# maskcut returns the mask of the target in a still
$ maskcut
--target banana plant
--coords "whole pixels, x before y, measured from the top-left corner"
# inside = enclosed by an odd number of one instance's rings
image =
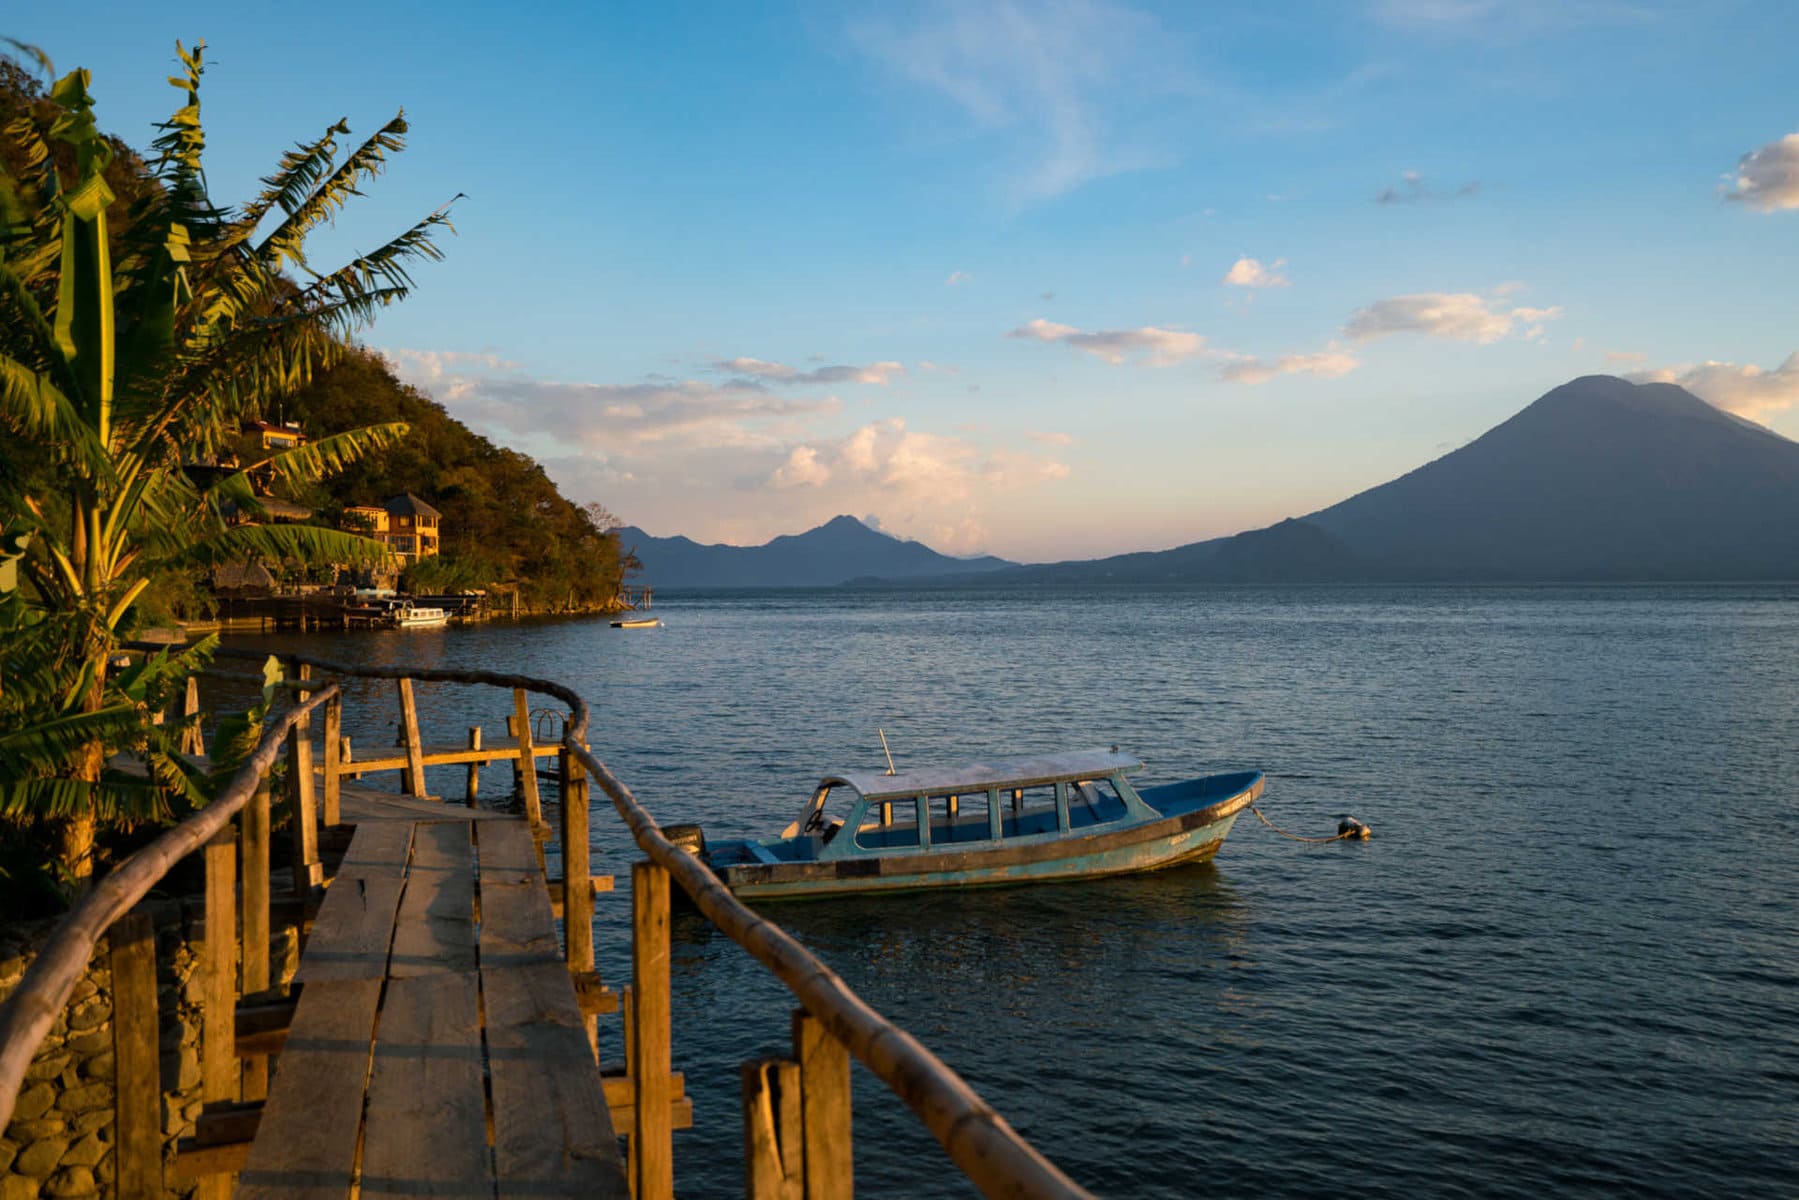
[[[0,815],[60,821],[62,863],[77,884],[91,876],[96,822],[146,813],[142,794],[106,776],[110,756],[146,745],[147,711],[108,670],[131,612],[155,571],[261,559],[362,565],[387,559],[387,549],[372,539],[319,526],[233,523],[228,516],[258,510],[244,470],[199,487],[184,467],[213,461],[245,420],[263,416],[344,351],[348,336],[412,289],[411,263],[442,257],[433,236],[450,225],[446,205],[375,250],[322,274],[307,259],[306,236],[334,217],[405,143],[403,113],[344,153],[345,121],[284,154],[255,199],[235,210],[215,205],[206,188],[199,100],[205,44],[177,48],[183,71],[169,80],[183,98],[153,143],[152,186],[117,233],[108,228],[116,197],[106,181],[113,145],[98,131],[87,70],[65,74],[48,90],[54,116],[46,129],[25,116],[3,131],[27,169],[17,178],[0,173],[0,365],[0,452],[0,462],[33,456],[42,469],[0,469],[0,527],[31,541],[20,563],[22,609],[0,619],[0,695],[17,687],[15,661],[60,662],[60,688],[39,677],[30,686],[63,699],[33,736],[17,727],[0,764]],[[393,422],[338,435],[250,464],[292,485],[313,481],[399,441],[407,427]],[[179,791],[175,774],[153,763],[149,778]],[[56,784],[20,787],[22,774]]]

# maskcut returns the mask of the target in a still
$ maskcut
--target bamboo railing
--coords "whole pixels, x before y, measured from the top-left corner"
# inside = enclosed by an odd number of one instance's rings
[[[61,922],[0,1013],[0,1128],[5,1128],[32,1057],[108,931],[136,995],[143,991],[143,963],[150,964],[148,1020],[127,1010],[126,987],[116,984],[114,1020],[152,1048],[147,1081],[127,1087],[127,1054],[119,1054],[119,1195],[136,1195],[161,1168],[156,1107],[154,969],[134,907],[177,862],[200,849],[206,853],[207,999],[202,1037],[202,1098],[210,1102],[259,1099],[266,1085],[266,1057],[247,1056],[240,1080],[226,1073],[244,1047],[231,1045],[233,1000],[268,985],[267,955],[245,952],[240,987],[227,980],[239,944],[252,949],[268,940],[268,772],[285,743],[291,759],[287,794],[297,825],[293,857],[295,895],[308,893],[319,877],[314,811],[327,827],[338,823],[341,778],[372,770],[400,770],[406,793],[423,796],[425,767],[468,763],[467,803],[474,804],[480,764],[512,758],[527,820],[543,829],[534,759],[548,748],[534,745],[527,692],[552,697],[569,707],[558,758],[563,866],[560,887],[565,953],[597,1052],[596,1015],[623,1007],[627,1079],[608,1081],[608,1102],[628,1109],[629,1168],[635,1200],[673,1197],[673,1135],[682,1079],[671,1068],[669,886],[676,882],[707,918],[787,987],[801,1006],[792,1016],[792,1057],[748,1062],[741,1068],[747,1196],[819,1200],[853,1194],[849,1059],[852,1055],[912,1110],[962,1173],[988,1197],[1085,1197],[1090,1195],[1027,1142],[957,1074],[910,1034],[885,1018],[780,927],[746,907],[695,857],[670,843],[636,797],[586,745],[589,708],[577,692],[551,681],[495,672],[340,664],[304,656],[284,656],[296,669],[284,689],[303,697],[269,725],[260,744],[219,799],[119,865]],[[620,998],[598,985],[592,931],[594,880],[589,859],[589,778],[605,793],[647,860],[632,866],[632,984]],[[489,686],[513,690],[516,745],[483,755],[478,729],[465,752],[428,754],[419,735],[413,681]],[[401,701],[403,759],[355,761],[340,752],[343,697],[331,676],[395,680]],[[226,825],[242,813],[239,847],[245,865],[241,935],[228,942],[211,934],[232,926],[236,860]],[[322,802],[315,811],[310,721],[323,708]],[[212,1174],[196,1162],[204,1197],[227,1195],[224,1159]],[[226,648],[218,656],[259,659],[264,655]],[[127,1129],[141,1147],[127,1164]]]

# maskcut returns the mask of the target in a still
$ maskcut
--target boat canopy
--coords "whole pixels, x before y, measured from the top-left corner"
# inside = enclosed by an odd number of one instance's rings
[[[986,791],[990,788],[1016,788],[1068,780],[1102,777],[1117,772],[1128,773],[1140,770],[1144,765],[1137,757],[1112,750],[1078,751],[948,767],[930,767],[900,772],[894,775],[853,773],[825,776],[819,788],[847,785],[871,801],[934,794]]]

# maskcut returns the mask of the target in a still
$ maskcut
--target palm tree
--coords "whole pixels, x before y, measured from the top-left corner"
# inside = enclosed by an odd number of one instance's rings
[[[404,143],[403,113],[338,160],[343,120],[285,154],[257,198],[236,211],[215,206],[206,191],[199,95],[204,42],[190,52],[177,45],[185,103],[160,128],[150,168],[155,184],[132,208],[124,231],[108,234],[110,143],[97,131],[87,71],[78,70],[53,83],[48,131],[23,118],[5,129],[24,175],[0,174],[0,429],[22,453],[0,455],[0,533],[31,538],[20,569],[26,599],[0,606],[0,649],[8,674],[0,694],[24,679],[14,661],[62,665],[28,682],[54,698],[62,736],[21,742],[23,757],[0,759],[0,813],[62,823],[60,858],[79,888],[91,873],[96,820],[144,814],[145,793],[104,779],[108,754],[144,741],[146,695],[155,689],[134,676],[135,699],[107,674],[123,628],[154,572],[259,558],[348,563],[379,560],[385,548],[363,537],[315,526],[229,523],[227,513],[259,512],[255,492],[242,469],[201,486],[182,468],[213,459],[245,419],[263,415],[341,353],[350,334],[411,289],[410,262],[441,257],[432,235],[449,223],[445,206],[378,249],[325,274],[310,267],[304,245]],[[292,486],[314,480],[404,436],[406,426],[393,423],[336,435],[277,454],[255,466]],[[151,680],[195,665],[191,658]]]

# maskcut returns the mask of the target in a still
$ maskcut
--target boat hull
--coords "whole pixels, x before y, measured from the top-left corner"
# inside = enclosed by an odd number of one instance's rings
[[[1259,775],[1252,786],[1204,809],[1092,834],[978,848],[902,854],[863,855],[827,860],[731,865],[717,872],[734,893],[745,899],[767,899],[956,887],[1002,886],[1141,873],[1209,860],[1216,854],[1241,811],[1258,798],[1264,785]]]

